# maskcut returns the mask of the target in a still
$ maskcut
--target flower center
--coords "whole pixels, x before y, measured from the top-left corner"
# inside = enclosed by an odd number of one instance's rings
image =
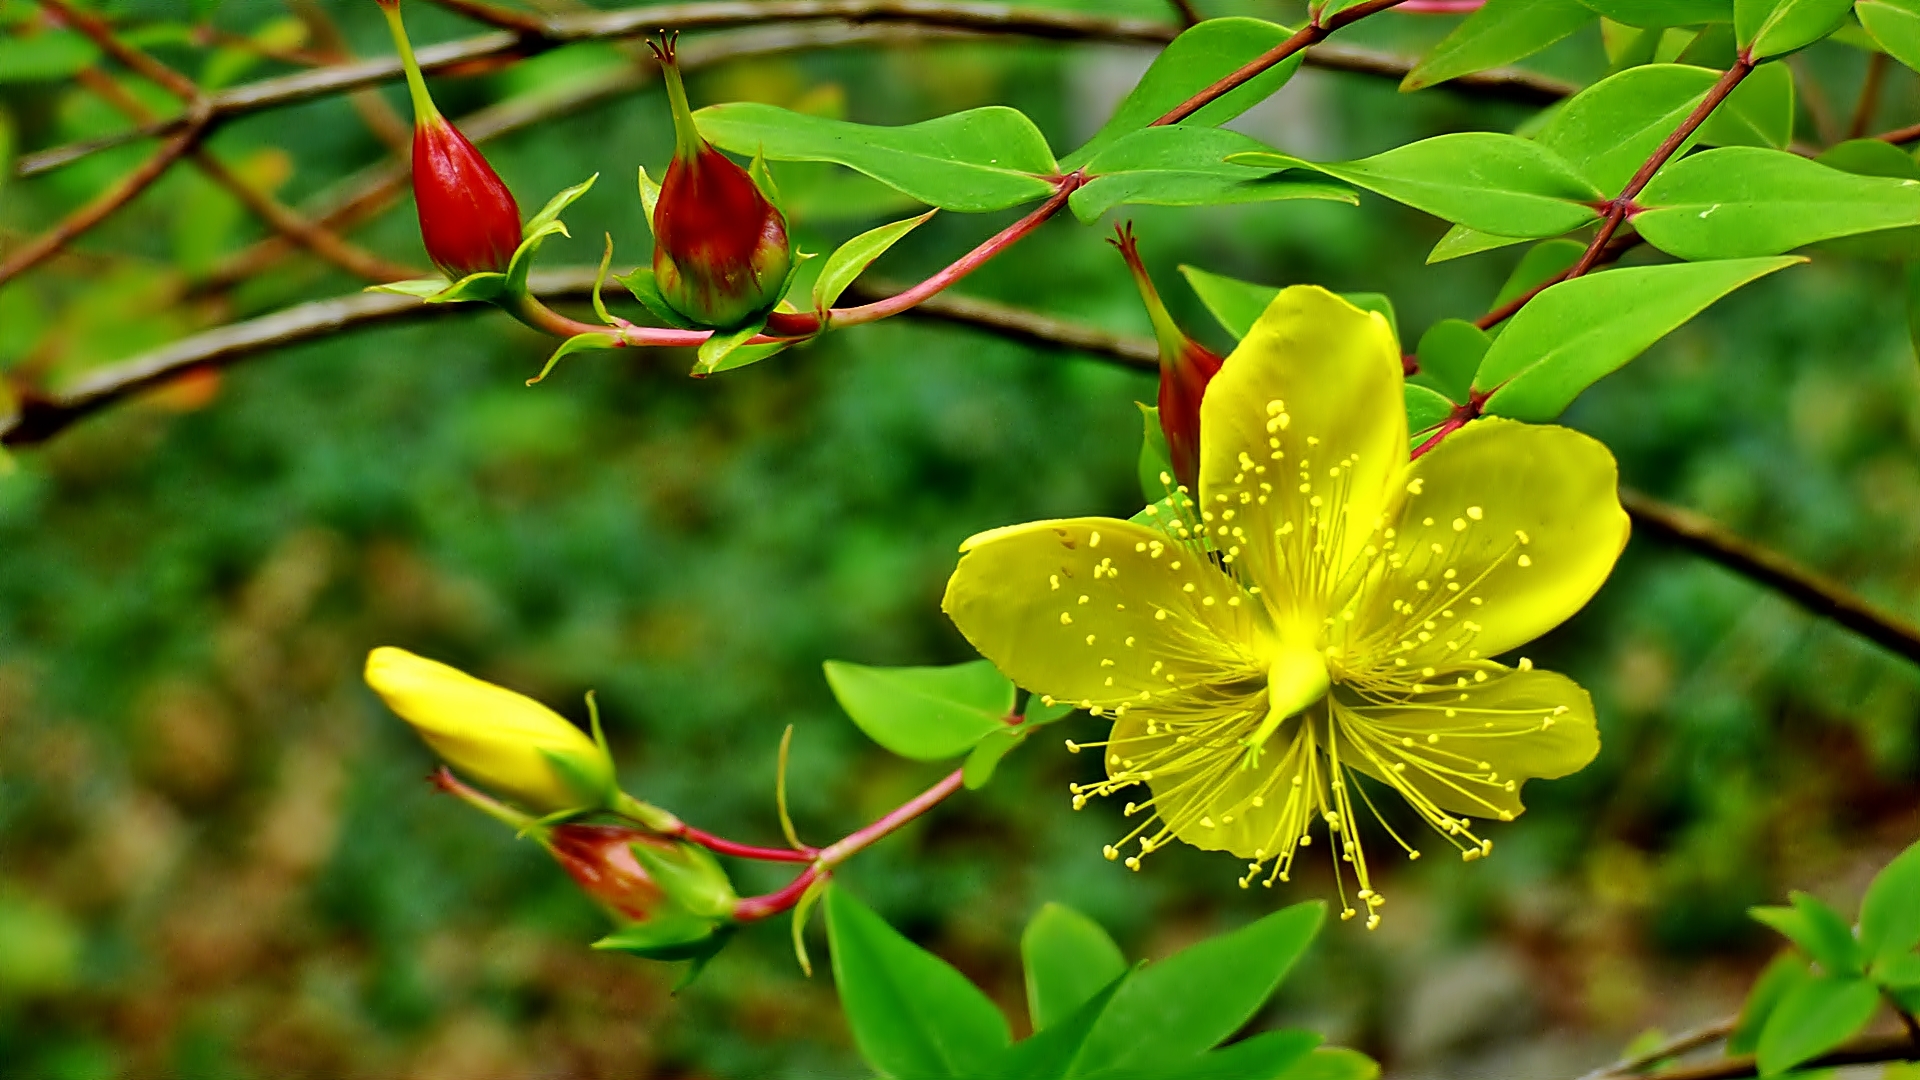
[[[1240,743],[1247,750],[1241,764],[1244,769],[1255,769],[1266,742],[1286,719],[1299,714],[1323,698],[1332,684],[1324,655],[1316,650],[1295,645],[1280,648],[1269,668],[1267,682],[1268,711],[1254,732]]]

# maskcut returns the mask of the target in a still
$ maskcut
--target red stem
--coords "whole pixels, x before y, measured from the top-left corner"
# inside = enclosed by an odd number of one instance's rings
[[[961,788],[963,781],[963,770],[955,770],[924,792],[886,814],[868,826],[817,852],[811,866],[785,887],[773,893],[740,899],[736,904],[733,915],[736,921],[752,921],[766,918],[788,910],[798,903],[810,885],[843,861],[910,822]]]
[[[1338,29],[1367,16],[1398,5],[1406,0],[1369,0],[1337,13],[1324,23],[1311,23],[1265,53],[1200,91],[1153,122],[1151,126],[1161,126],[1176,123],[1310,46],[1316,44]]]
[[[806,847],[800,849],[774,848],[739,843],[684,824],[671,834],[720,854],[771,862],[811,863],[820,855],[819,849]]]

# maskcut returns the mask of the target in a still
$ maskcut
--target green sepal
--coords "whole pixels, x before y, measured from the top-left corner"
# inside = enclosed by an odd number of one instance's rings
[[[631,294],[657,318],[669,326],[680,329],[700,329],[698,325],[687,319],[669,304],[657,284],[654,271],[649,267],[640,267],[624,276],[614,276],[615,280],[627,288]]]
[[[624,343],[618,336],[597,332],[586,332],[566,339],[549,357],[540,372],[525,383],[529,386],[536,385],[548,376],[562,358],[580,351],[613,349],[622,347]]]
[[[743,345],[729,351],[721,361],[710,370],[695,370],[694,375],[700,376],[733,370],[759,362],[783,351],[797,343],[793,340],[778,340],[756,344]]]
[[[669,811],[621,791],[616,793],[609,808],[612,812],[628,818],[656,832],[671,834],[681,826],[679,819]]]
[[[1168,498],[1173,484],[1162,477],[1172,477],[1170,452],[1163,428],[1160,423],[1157,407],[1136,401],[1143,417],[1143,439],[1137,466],[1138,479],[1143,496],[1150,504]]]
[[[607,278],[613,253],[613,240],[609,232],[605,236],[605,247],[602,259],[598,267],[592,290],[592,304],[596,314],[603,324],[614,326],[618,325],[610,314],[603,300],[602,291],[604,283]]]
[[[693,975],[723,947],[734,931],[733,925],[680,912],[672,912],[647,921],[626,926],[595,942],[593,949],[625,952],[645,958],[664,961],[695,960]]]
[[[813,308],[817,311],[829,310],[848,286],[895,243],[937,213],[936,209],[914,217],[880,226],[854,237],[838,247],[828,258],[815,280],[812,291]]]
[[[766,162],[764,151],[757,149],[749,164],[748,171],[749,176],[764,198],[784,217],[786,213],[786,209],[778,191],[777,185]]]
[[[581,800],[578,810],[600,809],[611,805],[618,789],[613,777],[614,767],[603,744],[597,747],[599,759],[590,763],[543,748],[537,752]]]
[[[1407,414],[1409,435],[1416,446],[1424,437],[1454,414],[1456,403],[1437,390],[1414,382],[1407,382],[1404,387],[1404,403]]]
[[[492,301],[505,291],[506,275],[498,272],[485,271],[472,274],[450,283],[444,278],[430,278],[412,279],[372,286],[363,291],[391,293],[418,297],[428,303],[441,303],[475,301]]]
[[[1768,1019],[1781,1000],[1802,981],[1812,977],[1808,962],[1801,953],[1788,949],[1776,956],[1761,973],[1750,990],[1728,1041],[1727,1049],[1729,1054],[1751,1054],[1756,1049]]]
[[[560,213],[589,190],[598,178],[597,172],[585,181],[564,190],[553,197],[524,227],[522,241],[512,257],[506,275],[504,291],[515,294],[525,293],[532,260],[547,236],[557,234],[571,237],[565,226],[559,219]]]
[[[767,316],[763,313],[757,320],[731,330],[716,330],[698,347],[697,360],[692,372],[696,376],[704,376],[725,368],[728,358],[764,329]]]
[[[653,180],[642,165],[638,170],[638,187],[643,207],[644,215],[651,231],[654,226],[655,209],[661,194],[661,185]]]
[[[653,881],[674,903],[677,908],[703,918],[729,920],[738,898],[727,875],[714,856],[704,848],[682,842],[673,847],[671,856],[652,845],[640,844],[629,845],[635,857]]]
[[[805,932],[812,910],[831,882],[831,878],[824,874],[810,883],[793,909],[791,924],[791,935],[796,960],[805,975],[809,978],[814,974],[805,940]]]
[[[1025,742],[1031,730],[1024,725],[990,732],[979,741],[968,755],[963,766],[963,784],[969,790],[977,790],[990,781],[1000,762],[1004,757]]]

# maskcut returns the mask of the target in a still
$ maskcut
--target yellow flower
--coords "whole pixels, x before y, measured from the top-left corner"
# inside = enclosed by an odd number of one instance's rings
[[[1046,521],[989,531],[968,539],[942,605],[969,641],[1023,687],[1115,720],[1104,749],[1108,780],[1073,787],[1076,809],[1090,796],[1148,788],[1125,812],[1146,818],[1106,854],[1138,869],[1140,857],[1176,839],[1250,860],[1242,883],[1284,881],[1316,818],[1334,841],[1336,881],[1348,863],[1371,928],[1379,905],[1356,828],[1359,807],[1380,818],[1357,772],[1393,790],[1469,860],[1491,851],[1468,818],[1510,819],[1522,811],[1520,784],[1579,770],[1598,752],[1591,699],[1565,676],[1491,660],[1549,631],[1580,608],[1605,580],[1629,534],[1610,451],[1566,427],[1476,420],[1410,463],[1399,350],[1387,322],[1315,287],[1283,290],[1209,384],[1202,403],[1199,502],[1183,487],[1136,522],[1093,517]],[[1385,826],[1411,859],[1419,850]]]
[[[542,814],[604,806],[616,791],[611,760],[604,747],[567,720],[529,697],[472,677],[456,669],[395,647],[380,647],[368,654],[365,681],[454,769],[504,797]]]

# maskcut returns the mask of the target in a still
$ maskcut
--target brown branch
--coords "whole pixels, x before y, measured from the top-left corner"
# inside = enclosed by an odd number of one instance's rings
[[[542,34],[546,22],[539,15],[512,10],[479,0],[429,0],[429,2],[477,22],[500,29],[537,35]]]
[[[719,29],[767,23],[822,21],[1031,37],[1052,40],[1164,46],[1181,28],[1156,20],[1128,19],[982,3],[950,3],[927,0],[716,0],[547,19],[545,35],[498,31],[418,49],[422,68],[432,73],[480,61],[527,54],[570,42],[632,38],[666,29]],[[361,90],[396,80],[403,74],[396,58],[380,58],[257,81],[211,95],[213,117],[222,120],[339,93]],[[1496,69],[1453,80],[1445,85],[1455,91],[1537,104],[1560,100],[1578,89],[1573,85],[1515,69]],[[135,139],[172,133],[183,121],[171,120],[100,138],[62,145],[20,156],[15,175],[26,179]],[[1308,49],[1304,62],[1321,68],[1400,79],[1411,69],[1415,61],[1369,49],[1321,44]]]
[[[1797,1066],[1796,1071],[1811,1071],[1850,1065],[1915,1061],[1920,1061],[1920,1048],[1905,1033],[1860,1036],[1850,1040],[1838,1048]],[[1743,1055],[1677,1067],[1646,1074],[1646,1080],[1741,1080],[1758,1075],[1758,1063],[1753,1055]]]
[[[194,82],[143,51],[120,40],[108,24],[97,16],[74,7],[65,0],[39,0],[40,5],[58,21],[79,31],[123,65],[163,87],[184,102],[193,102],[201,96],[201,89]]]
[[[349,100],[368,128],[379,140],[397,154],[405,156],[410,152],[412,125],[376,90],[360,90],[348,95]],[[301,21],[314,41],[316,49],[327,64],[334,65],[351,62],[354,58],[348,43],[335,22],[317,0],[291,0],[290,7],[295,17]]]
[[[1888,57],[1882,52],[1871,52],[1868,57],[1862,88],[1847,130],[1847,139],[1858,139],[1865,135],[1879,103],[1880,93],[1888,64]]]
[[[197,144],[207,130],[210,118],[202,105],[195,108],[192,120],[170,138],[145,162],[46,232],[13,251],[0,261],[0,285],[56,253],[64,246],[96,225],[145,190],[184,154]]]
[[[945,293],[925,300],[907,313],[929,320],[972,327],[1031,346],[1046,348],[1065,348],[1083,352],[1145,371],[1158,370],[1158,350],[1153,340],[1115,334],[1090,325],[1052,317],[988,300]],[[906,290],[903,284],[864,279],[848,289],[848,297],[863,301],[880,300]]]
[[[1920,628],[1908,620],[1869,601],[1831,579],[1797,563],[1783,555],[1736,536],[1702,515],[1658,501],[1637,491],[1622,488],[1622,502],[1641,532],[1683,546],[1783,595],[1811,613],[1829,620],[1911,661],[1920,663]]]
[[[1738,1024],[1738,1016],[1729,1016],[1697,1027],[1672,1038],[1652,1049],[1636,1056],[1624,1058],[1583,1075],[1579,1080],[1604,1080],[1641,1073],[1656,1064],[1718,1042],[1730,1036]]]
[[[1871,137],[1878,140],[1897,145],[1920,140],[1920,123],[1881,133]]]

